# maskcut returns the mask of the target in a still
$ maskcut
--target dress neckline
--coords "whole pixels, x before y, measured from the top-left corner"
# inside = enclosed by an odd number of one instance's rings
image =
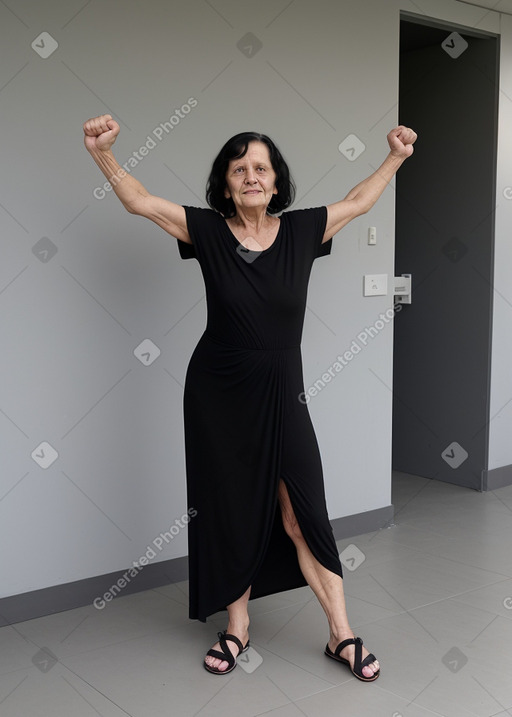
[[[282,228],[283,224],[282,215],[279,218],[279,224],[278,231],[271,245],[265,249],[261,250],[251,250],[246,248],[237,238],[231,229],[226,219],[222,218],[227,230],[234,241],[239,247],[243,247],[243,250],[251,254],[260,255],[266,254],[272,250],[281,238]]]

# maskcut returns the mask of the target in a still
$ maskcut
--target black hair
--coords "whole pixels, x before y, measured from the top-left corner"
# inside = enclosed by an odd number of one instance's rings
[[[272,167],[276,175],[275,185],[278,193],[274,194],[267,208],[268,214],[275,214],[289,207],[294,201],[296,188],[286,162],[275,144],[267,135],[254,132],[242,132],[230,138],[222,148],[213,163],[206,187],[206,201],[211,208],[219,212],[227,219],[236,216],[236,209],[232,197],[226,198],[224,194],[226,187],[226,174],[230,160],[243,157],[247,152],[250,142],[256,141],[264,143],[268,148]]]

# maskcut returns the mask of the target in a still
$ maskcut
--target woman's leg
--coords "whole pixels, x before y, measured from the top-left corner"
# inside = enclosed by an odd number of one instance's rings
[[[300,568],[305,578],[317,597],[325,612],[328,620],[330,630],[329,647],[333,652],[338,644],[345,639],[355,637],[349,625],[346,609],[342,578],[321,565],[311,552],[303,536],[294,513],[285,483],[280,479],[279,488],[279,499],[285,530],[296,546]],[[341,651],[341,656],[348,660],[353,667],[355,648],[352,644]],[[363,675],[370,678],[379,668],[379,663],[376,661],[363,668]],[[369,652],[362,647],[362,659],[366,657]]]
[[[249,617],[247,607],[251,589],[251,585],[241,598],[227,606],[228,616],[228,621],[227,632],[234,635],[239,639],[245,646],[249,638],[248,630],[249,624]],[[205,658],[205,662],[209,665],[217,669],[224,671],[228,666],[228,662],[208,655]],[[236,643],[228,640],[227,643],[228,647],[234,656],[237,656],[238,650]],[[220,650],[220,645],[218,641],[212,648],[216,650]]]

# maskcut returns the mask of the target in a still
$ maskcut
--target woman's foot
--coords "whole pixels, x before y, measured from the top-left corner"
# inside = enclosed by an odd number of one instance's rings
[[[346,639],[355,639],[353,632],[347,633],[341,633],[335,636],[331,631],[331,636],[328,645],[331,652],[334,653],[338,645]],[[354,671],[355,652],[356,648],[354,644],[349,644],[340,651],[339,656],[348,661],[351,670]],[[362,675],[367,679],[371,679],[380,671],[380,665],[377,659],[362,668]],[[362,661],[370,654],[363,645],[362,647]]]
[[[229,624],[226,633],[234,635],[239,639],[241,643],[245,646],[249,640],[248,627],[234,627]],[[229,664],[226,660],[225,661],[207,654],[204,661],[210,668],[223,672],[228,668]],[[227,646],[235,659],[239,653],[239,649],[236,643],[228,639],[227,642]],[[211,649],[220,650],[220,643],[216,642]]]

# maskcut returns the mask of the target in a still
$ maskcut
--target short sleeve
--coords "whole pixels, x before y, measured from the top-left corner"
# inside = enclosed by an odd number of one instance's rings
[[[180,257],[183,259],[197,258],[194,245],[185,242],[179,239],[177,239]]]
[[[216,216],[216,212],[210,209],[187,206],[184,206],[187,223],[187,229],[193,244],[187,243],[177,238],[179,252],[182,259],[189,259],[194,258],[201,262],[202,251],[201,247],[203,238],[207,236],[209,231],[211,231],[213,217]]]
[[[327,206],[320,206],[306,209],[293,210],[287,213],[291,222],[292,232],[295,236],[300,237],[300,243],[306,248],[310,260],[313,261],[318,257],[325,256],[331,253],[332,243],[332,237],[322,243],[327,222]]]
[[[327,206],[322,206],[313,210],[315,213],[315,251],[314,258],[328,255],[331,253],[332,245],[332,237],[323,243],[322,242],[327,222]]]

